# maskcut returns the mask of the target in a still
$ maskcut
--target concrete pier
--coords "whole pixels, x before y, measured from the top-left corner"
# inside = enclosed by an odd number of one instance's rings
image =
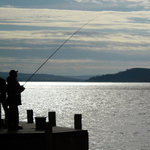
[[[28,121],[26,122],[20,122],[20,125],[24,126],[22,130],[11,130],[13,131],[3,128],[5,127],[0,127],[0,147],[4,149],[5,150],[13,149],[18,150],[64,150],[88,150],[89,145],[88,144],[88,131],[86,130],[63,127],[54,126],[56,125],[49,122],[45,122],[45,128],[43,129],[37,129],[35,123],[28,123]],[[53,117],[54,122],[55,124],[55,120]]]

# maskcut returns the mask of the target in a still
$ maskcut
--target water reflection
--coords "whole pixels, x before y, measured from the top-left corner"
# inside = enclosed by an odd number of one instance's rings
[[[89,130],[90,142],[90,150],[100,149],[107,150],[114,150],[119,149],[123,150],[130,149],[134,150],[139,149],[150,149],[149,141],[150,139],[150,110],[149,112],[150,105],[149,101],[150,95],[150,83],[95,83],[59,82],[30,82],[26,84],[26,91],[22,94],[22,98],[23,104],[20,109],[21,119],[26,122],[26,109],[33,109],[35,116],[40,114],[47,117],[47,111],[56,111],[57,121],[57,125],[61,126],[72,127],[74,126],[73,123],[74,114],[79,113],[83,114],[83,128]]]

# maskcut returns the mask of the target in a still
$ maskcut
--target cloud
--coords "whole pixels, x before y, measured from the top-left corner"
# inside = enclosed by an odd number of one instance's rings
[[[45,0],[41,1],[41,0],[36,1],[32,0],[25,0],[27,1],[21,0],[1,0],[0,6],[11,7],[31,8],[43,8],[54,9],[58,9],[77,10],[85,10],[100,11],[104,10],[111,11],[109,10],[120,11],[129,11],[138,10],[136,11],[143,10],[149,10],[150,8],[150,1],[148,0],[56,0]]]
[[[36,29],[40,30],[41,26],[43,31],[48,29],[53,30],[65,30],[73,30],[77,29],[92,19],[95,18],[92,22],[84,27],[84,29],[91,29],[95,30],[100,29],[131,29],[138,29],[144,30],[144,29],[149,31],[150,27],[149,25],[150,19],[150,12],[148,11],[132,12],[116,12],[112,11],[106,12],[101,12],[79,11],[59,10],[37,9],[33,10],[35,9],[5,8],[0,8],[0,13],[4,14],[0,16],[0,26],[5,25],[4,29],[11,26],[18,26],[18,29],[22,30],[26,30],[32,27],[32,31],[34,30],[33,27],[37,27]],[[141,23],[140,19],[143,19]],[[143,23],[144,21],[145,19],[145,23]],[[40,27],[39,29],[37,28]]]
[[[103,3],[98,0],[74,0],[75,2],[82,3],[92,3],[101,4]]]
[[[8,8],[0,8],[0,19],[0,62],[1,70],[9,70],[13,67],[23,72],[29,73],[35,70],[67,39],[76,31],[91,19],[96,18],[88,24],[68,41],[57,53],[52,59],[48,61],[40,71],[41,72],[64,75],[68,74],[72,75],[91,74],[98,74],[117,71],[137,66],[142,67],[148,67],[150,64],[149,59],[150,55],[149,51],[150,47],[149,38],[150,40],[150,11],[135,11],[131,12],[109,11],[84,11],[49,9],[42,9]]]
[[[150,9],[150,1],[148,0],[73,0],[81,4],[87,4],[91,5],[91,6],[93,9],[94,11],[94,9],[91,4],[97,4],[95,5],[95,9],[98,9],[96,6],[97,5],[99,7],[99,10],[116,10],[123,11],[127,11],[131,10],[130,11],[136,10],[140,11],[138,10],[146,10]]]

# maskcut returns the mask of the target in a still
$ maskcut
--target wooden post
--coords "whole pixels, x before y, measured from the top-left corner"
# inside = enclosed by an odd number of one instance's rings
[[[74,128],[77,129],[82,130],[82,115],[80,114],[75,114],[74,117]]]
[[[45,140],[46,146],[46,150],[53,150],[53,144],[52,131],[52,126],[50,122],[46,122],[45,125]]]
[[[49,112],[48,114],[48,118],[50,123],[52,126],[56,126],[56,112]]]
[[[33,110],[27,110],[27,122],[29,123],[33,123]]]

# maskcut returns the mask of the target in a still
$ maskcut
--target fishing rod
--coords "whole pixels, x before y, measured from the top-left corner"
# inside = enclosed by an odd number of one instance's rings
[[[95,17],[86,23],[77,30],[67,39],[52,53],[38,68],[37,69],[26,81],[23,85],[24,87],[26,83],[40,70],[46,63],[50,58],[51,60],[51,58],[60,48],[61,50],[61,46],[62,47],[76,34],[83,28],[88,24],[98,17],[99,17],[99,15]]]

